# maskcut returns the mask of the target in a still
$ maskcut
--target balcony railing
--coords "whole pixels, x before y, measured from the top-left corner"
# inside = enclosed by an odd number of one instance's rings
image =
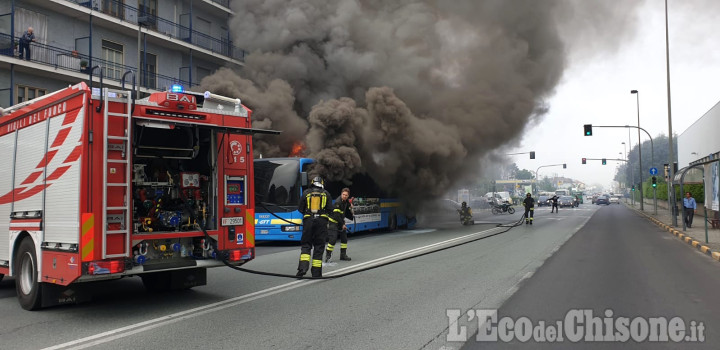
[[[225,7],[227,8],[231,7],[229,5],[230,0],[210,0],[211,2],[216,3]]]
[[[197,83],[190,84],[189,82],[180,79],[149,72],[142,74],[137,72],[137,68],[117,63],[94,57],[92,59],[88,56],[74,51],[36,43],[30,43],[30,60],[31,62],[69,71],[84,73],[89,73],[89,71],[81,66],[83,63],[102,66],[104,78],[116,81],[121,81],[123,74],[127,71],[131,70],[136,72],[137,80],[137,84],[142,87],[155,90],[168,90],[172,84],[180,84],[186,87],[198,85]],[[19,57],[19,46],[16,46],[11,40],[11,36],[6,33],[0,33],[0,55],[15,57]],[[16,43],[18,38],[15,38]]]
[[[142,25],[154,31],[176,39],[181,40],[206,49],[224,56],[243,61],[245,57],[245,51],[234,46],[230,40],[216,38],[204,33],[192,29],[188,26],[176,23],[159,17],[150,13],[146,10],[136,8],[125,4],[121,1],[115,0],[65,0],[98,11],[136,25]],[[229,7],[229,1],[225,0],[211,0],[221,4],[226,3]]]

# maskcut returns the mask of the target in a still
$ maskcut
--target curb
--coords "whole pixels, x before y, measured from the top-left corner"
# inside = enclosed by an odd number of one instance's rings
[[[632,209],[637,213],[642,215],[657,225],[670,233],[674,235],[682,241],[695,248],[699,251],[709,256],[715,260],[720,262],[720,252],[712,251],[709,246],[704,245],[700,242],[691,238],[680,231],[671,226],[666,224],[655,218],[649,215],[634,208],[628,206],[627,204],[623,203],[626,207]]]

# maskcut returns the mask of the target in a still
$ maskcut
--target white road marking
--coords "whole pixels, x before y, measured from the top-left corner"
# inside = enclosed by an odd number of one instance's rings
[[[319,280],[298,280],[259,291],[179,312],[123,327],[49,347],[42,350],[77,349],[83,349],[102,344],[143,332],[210,313],[222,310],[304,286],[319,282]],[[330,276],[355,271],[401,258],[415,253],[445,245],[451,245],[460,241],[473,239],[485,234],[497,233],[505,228],[493,228],[491,229],[477,232],[424,246],[357,264],[329,272],[323,275]]]

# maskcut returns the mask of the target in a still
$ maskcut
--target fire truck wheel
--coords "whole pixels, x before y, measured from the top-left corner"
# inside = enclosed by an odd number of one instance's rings
[[[20,305],[27,310],[34,310],[40,307],[41,296],[40,285],[38,280],[37,261],[33,239],[27,236],[20,244],[17,253],[14,264],[16,280],[16,290]]]
[[[141,274],[141,278],[146,291],[156,293],[169,291],[171,288],[171,276],[170,272],[156,272],[154,273]]]

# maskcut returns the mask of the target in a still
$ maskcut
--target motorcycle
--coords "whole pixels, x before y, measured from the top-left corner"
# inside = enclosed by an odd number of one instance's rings
[[[515,214],[515,210],[509,203],[505,203],[501,205],[494,205],[491,210],[491,212],[495,215],[501,214],[506,212],[510,214]]]
[[[457,209],[458,212],[460,216],[460,221],[462,225],[474,225],[474,221],[471,213],[469,209],[467,213],[464,213],[462,209]]]

